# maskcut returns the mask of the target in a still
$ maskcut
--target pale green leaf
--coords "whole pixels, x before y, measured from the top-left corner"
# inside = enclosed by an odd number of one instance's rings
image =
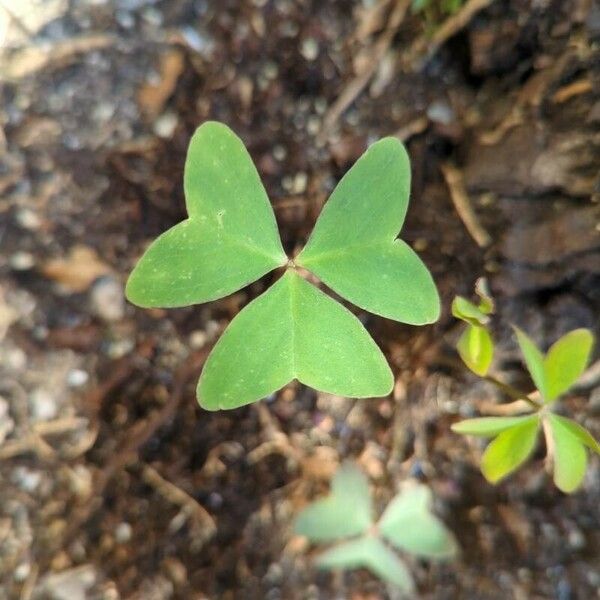
[[[565,392],[574,384],[583,372],[589,360],[594,340],[592,333],[588,330],[583,328],[569,332],[552,345],[547,354],[544,363],[547,385],[547,402],[552,401]]]
[[[457,344],[457,349],[461,358],[468,368],[475,373],[481,376],[486,376],[493,358],[494,346],[492,339],[488,331],[483,327],[469,324],[462,334]]]
[[[451,309],[452,315],[456,318],[462,320],[475,326],[484,325],[489,321],[489,316],[478,307],[462,296],[456,296],[452,302]]]
[[[573,493],[583,482],[587,465],[587,456],[584,446],[578,438],[571,433],[570,429],[564,426],[560,418],[552,414],[548,414],[547,417],[552,439],[547,441],[547,446],[552,449],[552,454],[555,485],[562,491],[566,493]]]
[[[539,419],[536,414],[527,418],[521,423],[503,431],[489,444],[482,457],[481,466],[482,474],[492,483],[496,483],[513,472],[526,461],[535,448],[539,424]]]
[[[385,138],[371,146],[341,180],[324,207],[306,246],[297,258],[296,263],[308,269],[340,295],[363,309],[388,318],[411,324],[431,323],[438,319],[440,309],[438,293],[430,273],[415,252],[404,242],[396,239],[407,210],[410,186],[410,168],[408,156],[402,144],[396,138]]]
[[[551,413],[550,416],[552,421],[559,423],[561,427],[567,430],[572,436],[576,438],[585,446],[596,453],[600,454],[600,445],[593,437],[590,432],[573,420]]]
[[[254,165],[241,140],[225,125],[208,121],[197,129],[190,143],[185,166],[184,187],[189,219],[171,228],[152,243],[131,274],[127,283],[126,294],[131,303],[145,307],[175,307],[205,302],[226,296],[254,281],[273,269],[286,263],[287,258],[282,248],[273,211]]]
[[[485,417],[469,419],[453,424],[451,428],[454,432],[465,435],[469,435],[481,437],[493,437],[506,430],[516,425],[519,425],[531,418],[528,416],[501,417]]]
[[[331,541],[363,533],[373,524],[372,517],[372,505],[368,482],[362,471],[350,463],[346,463],[337,470],[332,481],[330,495],[313,503],[304,509],[298,516],[295,523],[295,532],[308,538],[312,541]]]
[[[478,307],[480,311],[487,315],[492,314],[495,309],[495,304],[493,299],[491,296],[488,285],[486,277],[480,277],[477,281],[475,287],[475,293],[480,297],[480,302]]]
[[[366,568],[378,577],[396,586],[405,592],[413,592],[414,584],[410,573],[402,561],[379,539],[373,536],[367,536],[340,544],[324,552],[317,557],[316,564],[320,568],[330,570],[348,570],[358,568]]]
[[[213,349],[206,363],[198,385],[198,398],[201,406],[209,410],[234,408],[253,402],[274,392],[293,379],[319,390],[346,397],[380,397],[389,394],[393,385],[393,376],[382,353],[358,319],[345,308],[289,269],[272,287],[245,307],[232,321]]]
[[[430,509],[432,502],[431,493],[428,487],[420,484],[403,491],[394,498],[387,507],[378,524],[378,528],[382,535],[396,547],[416,555],[431,558],[446,558],[456,555],[457,547],[454,537],[441,521],[431,514]]]
[[[532,340],[521,330],[515,327],[516,336],[528,370],[534,383],[541,394],[543,398],[547,398],[547,386],[544,362],[544,356]]]

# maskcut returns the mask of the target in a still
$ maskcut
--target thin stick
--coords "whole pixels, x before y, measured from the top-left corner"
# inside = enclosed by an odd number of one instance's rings
[[[216,525],[213,518],[204,507],[185,491],[176,485],[165,479],[156,469],[146,464],[143,465],[142,476],[143,480],[157,491],[170,502],[181,507],[201,525],[206,528],[206,540],[216,533]]]
[[[418,70],[423,69],[446,41],[455,35],[471,22],[473,17],[479,12],[490,5],[495,0],[468,0],[456,13],[448,18],[435,32],[431,38],[423,36],[416,40],[409,55],[413,70]]]
[[[490,236],[480,223],[478,218],[473,209],[468,196],[461,171],[449,162],[441,165],[442,172],[449,189],[451,198],[455,208],[470,235],[480,247],[484,248],[490,245],[492,241]]]
[[[323,142],[327,139],[336,122],[346,110],[363,91],[376,71],[382,59],[387,52],[396,33],[403,21],[412,0],[398,0],[391,14],[387,27],[380,35],[373,47],[370,58],[367,62],[366,67],[353,80],[348,83],[324,117],[322,130],[319,136],[319,141]]]

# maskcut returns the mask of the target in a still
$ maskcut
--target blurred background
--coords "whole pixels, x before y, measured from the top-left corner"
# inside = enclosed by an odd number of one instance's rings
[[[529,385],[510,334],[510,322],[520,325],[543,347],[574,327],[600,328],[600,4],[587,0],[0,0],[0,599],[100,600],[233,599],[381,599],[395,596],[364,570],[335,576],[312,569],[310,548],[290,531],[293,517],[305,503],[325,491],[339,461],[353,457],[368,475],[380,508],[409,477],[428,483],[436,496],[435,511],[458,536],[461,558],[447,565],[410,561],[421,599],[593,599],[600,589],[600,464],[592,458],[583,488],[571,497],[558,492],[543,468],[544,444],[523,470],[495,488],[477,470],[483,444],[451,433],[450,424],[501,400],[496,390],[465,372],[452,348],[462,327],[449,315],[450,300],[458,293],[470,296],[476,278],[486,275],[499,308],[493,326],[499,346],[494,371],[515,384]],[[370,143],[389,134],[407,143],[413,167],[412,201],[402,235],[422,256],[439,285],[445,311],[437,325],[417,329],[356,311],[384,350],[398,379],[392,397],[352,402],[292,384],[267,401],[233,411],[207,414],[195,402],[195,384],[208,352],[233,315],[273,280],[271,275],[235,295],[206,305],[168,311],[135,309],[123,299],[124,282],[135,261],[155,236],[183,218],[182,170],[190,134],[207,118],[227,122],[245,141],[269,192],[287,251],[302,246],[332,188]],[[565,412],[600,435],[600,369],[596,361],[580,386],[562,403]]]

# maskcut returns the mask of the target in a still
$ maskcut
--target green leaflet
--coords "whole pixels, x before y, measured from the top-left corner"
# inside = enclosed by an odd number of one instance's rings
[[[410,188],[410,168],[408,156],[402,144],[396,138],[385,138],[371,146],[341,180],[325,205],[306,246],[297,258],[296,263],[308,269],[340,295],[361,308],[388,318],[411,324],[422,324],[434,322],[439,318],[440,305],[437,290],[428,270],[411,248],[396,237],[406,215]]]
[[[459,339],[457,345],[457,349],[461,358],[468,368],[475,373],[481,376],[486,375],[492,362],[494,349],[493,341],[487,329],[481,326],[469,324]]]
[[[539,424],[538,414],[528,417],[519,424],[502,431],[488,446],[482,457],[481,465],[482,473],[492,483],[496,483],[517,469],[530,455],[535,447]]]
[[[522,331],[516,327],[514,328],[521,351],[525,360],[526,365],[534,383],[544,398],[547,398],[546,376],[544,362],[544,356],[532,340]]]
[[[546,403],[552,402],[571,387],[583,372],[590,357],[594,339],[592,333],[586,329],[577,329],[566,334],[552,345],[545,357],[530,338],[519,329],[515,328],[518,341],[528,369],[534,382]]]
[[[569,332],[552,345],[547,354],[544,363],[544,367],[547,384],[547,395],[546,399],[549,403],[568,390],[577,380],[583,372],[589,360],[594,340],[592,333],[586,329],[579,329]]]
[[[350,397],[383,396],[389,394],[393,385],[393,376],[382,353],[357,318],[345,308],[296,274],[290,269],[268,290],[245,307],[232,321],[210,354],[198,383],[198,396],[201,406],[209,410],[235,408],[258,400],[276,391],[294,378],[314,388],[335,394]]]
[[[208,122],[199,127],[191,140],[185,165],[184,188],[189,219],[175,226],[157,238],[142,257],[129,277],[126,288],[127,298],[134,304],[144,307],[175,307],[210,301],[231,294],[275,268],[286,263],[287,258],[281,245],[273,212],[260,178],[242,141],[224,124]]]
[[[453,424],[451,428],[454,432],[465,435],[469,435],[481,437],[492,437],[516,425],[522,424],[531,418],[530,416],[518,416],[514,417],[485,417],[469,419]]]
[[[404,563],[378,538],[371,536],[366,536],[337,545],[321,554],[316,561],[317,566],[323,569],[341,569],[366,568],[380,578],[391,583],[407,593],[413,591],[414,586],[412,578]]]
[[[295,532],[314,541],[331,541],[346,537],[365,533],[372,524],[372,506],[368,482],[363,472],[350,463],[346,463],[337,470],[332,481],[330,495],[311,504],[299,514],[295,523]]]
[[[566,430],[581,443],[586,446],[591,450],[599,454],[600,454],[600,445],[586,429],[574,421],[570,419],[554,414],[550,413],[549,416],[553,422],[559,423],[562,428]]]
[[[458,319],[462,320],[475,326],[485,325],[489,320],[488,313],[485,312],[465,298],[461,296],[456,296],[452,302],[451,311],[453,316]]]
[[[457,550],[457,545],[452,535],[436,517],[429,512],[432,499],[430,489],[423,485],[417,485],[398,494],[387,507],[378,524],[378,528],[386,539],[399,549],[404,550],[419,556],[434,558],[446,558],[454,556]]]
[[[554,481],[557,487],[565,493],[571,493],[577,489],[583,481],[587,465],[587,457],[585,448],[578,436],[573,434],[571,429],[562,422],[568,420],[549,413],[547,417],[552,439],[547,441],[547,445],[552,448],[553,453]]]

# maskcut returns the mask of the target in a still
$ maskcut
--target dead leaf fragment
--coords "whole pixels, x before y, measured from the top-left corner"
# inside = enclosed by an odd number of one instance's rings
[[[41,270],[44,276],[60,284],[71,292],[78,293],[86,291],[95,280],[112,272],[111,268],[99,258],[95,250],[89,247],[81,245],[77,245],[71,248],[67,257],[52,259],[45,262]]]
[[[179,79],[184,69],[184,58],[182,52],[172,48],[161,56],[159,68],[159,80],[156,82],[151,82],[147,83],[140,88],[138,94],[138,102],[143,113],[150,118],[157,116],[162,110],[166,102],[172,94]]]

